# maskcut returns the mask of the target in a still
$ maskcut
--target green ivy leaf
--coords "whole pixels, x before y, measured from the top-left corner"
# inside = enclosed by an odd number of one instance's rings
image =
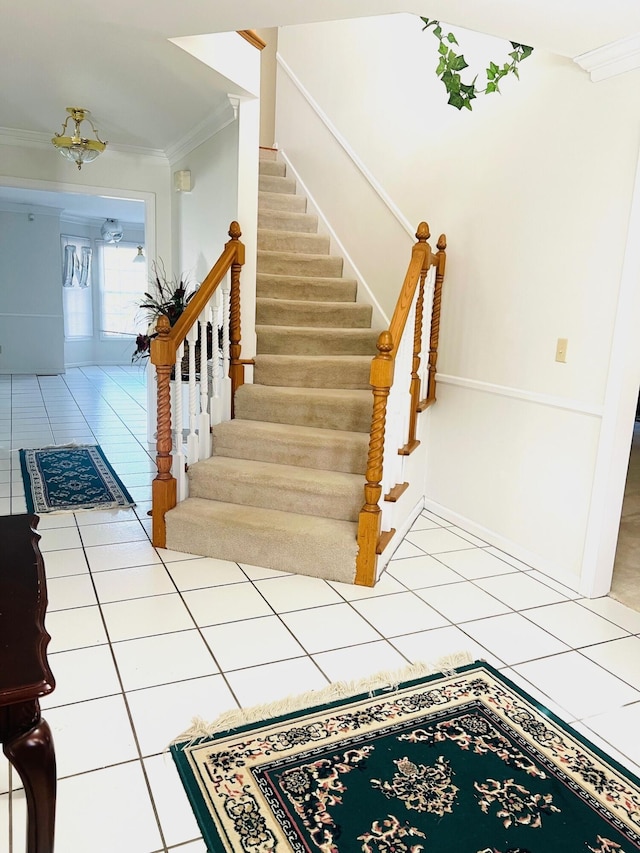
[[[465,105],[465,99],[458,93],[451,93],[449,98],[448,103],[453,106],[459,110]]]
[[[453,33],[448,33],[447,37],[446,37],[448,42],[452,44],[456,44],[457,45],[458,43]]]
[[[465,60],[464,56],[460,55],[455,57],[455,59],[452,63],[451,67],[457,71],[460,71],[468,67],[468,63]]]
[[[489,82],[484,90],[486,94],[493,92],[498,91],[498,88],[496,84],[492,82]]]
[[[440,44],[439,48],[438,49],[439,54],[444,55],[442,56],[447,56],[448,52],[447,48],[444,44]]]

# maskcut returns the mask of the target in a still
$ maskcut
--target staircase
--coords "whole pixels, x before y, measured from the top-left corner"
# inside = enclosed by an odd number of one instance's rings
[[[253,384],[241,385],[235,396],[235,418],[212,427],[213,456],[189,467],[189,497],[166,514],[167,548],[353,584],[355,575],[357,519],[362,504],[372,411],[372,396],[369,383],[371,360],[376,353],[377,332],[371,329],[371,306],[356,302],[356,282],[342,277],[342,258],[329,255],[329,238],[317,233],[317,218],[306,213],[306,198],[296,194],[295,179],[286,176],[285,164],[275,160],[275,152],[262,151],[260,165],[256,314],[257,346]]]

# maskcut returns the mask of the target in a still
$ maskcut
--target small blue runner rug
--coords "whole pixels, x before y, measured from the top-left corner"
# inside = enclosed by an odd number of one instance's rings
[[[41,513],[89,509],[108,509],[134,506],[135,502],[109,463],[99,445],[75,445],[37,449],[20,449],[20,458],[28,513]]]

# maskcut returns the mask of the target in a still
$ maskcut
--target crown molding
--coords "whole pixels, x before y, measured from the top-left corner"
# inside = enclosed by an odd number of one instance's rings
[[[172,166],[196,148],[218,133],[234,121],[234,115],[229,113],[232,108],[230,102],[226,101],[221,104],[207,117],[180,139],[166,149],[166,156]]]
[[[83,216],[78,214],[66,213],[62,213],[60,217],[61,223],[65,225],[80,225],[99,230],[105,221],[105,217]],[[119,219],[120,226],[122,227],[124,232],[144,232],[145,227],[143,223],[135,223],[129,222]]]
[[[37,132],[14,128],[0,127],[0,144],[34,148],[51,148],[53,134]],[[109,143],[106,151],[123,153],[133,155],[166,158],[165,152],[160,149],[147,148],[139,146],[126,145],[115,143]]]
[[[599,47],[595,49],[574,57],[574,61],[584,70],[590,74],[592,82],[598,82],[640,68],[640,33]]]
[[[4,199],[0,199],[0,211],[27,215],[30,214],[38,215],[59,216],[61,215],[63,208],[54,207],[20,202],[12,202]]]

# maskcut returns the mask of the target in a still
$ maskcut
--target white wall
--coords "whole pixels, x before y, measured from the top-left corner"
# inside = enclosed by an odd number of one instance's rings
[[[23,213],[0,210],[0,277],[2,297],[0,303],[0,373],[58,373],[64,370],[62,302],[59,211],[39,209],[29,217],[26,207]]]
[[[414,16],[397,16],[287,28],[280,30],[276,138],[312,191],[337,219],[337,230],[381,304],[390,312],[400,283],[392,268],[409,240],[407,228],[427,218],[434,238],[445,230],[449,243],[438,367],[441,375],[439,401],[430,414],[426,491],[428,505],[466,523],[550,573],[576,580],[580,574],[639,139],[638,73],[629,74],[595,86],[572,61],[538,51],[521,66],[521,82],[505,82],[502,94],[477,99],[472,113],[447,107],[445,90],[434,74],[437,44]],[[511,48],[498,41],[456,30],[473,76],[489,58],[498,61]],[[554,362],[557,337],[569,338],[567,365]],[[392,210],[368,184],[365,175],[373,175]]]

